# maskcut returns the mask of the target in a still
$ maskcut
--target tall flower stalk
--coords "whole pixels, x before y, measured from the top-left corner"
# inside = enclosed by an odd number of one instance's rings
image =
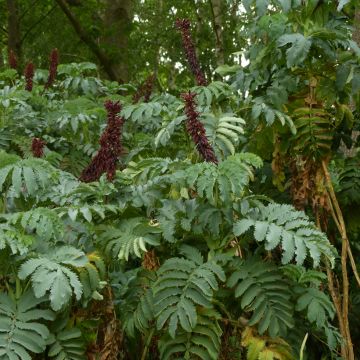
[[[33,80],[35,69],[35,68],[32,62],[31,62],[27,64],[24,71],[25,81],[26,82],[25,86],[25,90],[31,92],[33,88]]]
[[[16,71],[18,63],[17,62],[17,58],[13,50],[12,49],[9,51],[8,60],[10,68],[15,69]]]
[[[136,104],[142,97],[144,98],[144,102],[149,102],[153,89],[154,86],[155,76],[153,73],[152,75],[148,76],[144,83],[139,87],[133,97],[133,103]]]
[[[183,99],[185,104],[185,113],[187,118],[186,123],[186,127],[187,131],[191,137],[196,146],[197,150],[201,155],[206,162],[218,163],[215,153],[207,138],[204,126],[199,119],[199,113],[196,109],[196,102],[195,100],[196,94],[190,92],[182,94]]]
[[[56,48],[52,50],[50,56],[50,60],[49,73],[47,81],[45,85],[45,89],[49,88],[54,82],[56,78],[57,72],[57,68],[59,61],[59,57],[58,48],[57,50]]]
[[[190,69],[195,77],[197,85],[206,86],[207,84],[204,74],[201,69],[197,58],[196,53],[195,47],[191,37],[190,30],[190,21],[187,19],[177,19],[175,24],[177,29],[181,32],[183,46],[185,53]]]
[[[105,107],[107,111],[107,126],[102,134],[99,142],[100,144],[100,148],[97,154],[93,158],[88,167],[84,169],[79,179],[84,182],[88,182],[97,181],[103,173],[107,173],[107,180],[112,181],[115,175],[117,162],[122,150],[121,138],[121,134],[124,118],[119,116],[118,114],[121,110],[121,104],[118,102],[109,101],[105,101]]]
[[[33,156],[39,158],[43,157],[44,153],[44,147],[46,144],[46,142],[39,138],[33,138],[32,141],[31,149]]]

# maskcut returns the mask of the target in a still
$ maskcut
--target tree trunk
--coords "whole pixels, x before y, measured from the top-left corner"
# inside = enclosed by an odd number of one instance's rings
[[[224,46],[223,33],[222,10],[222,0],[209,0],[211,8],[213,19],[212,24],[213,22],[213,28],[215,33],[216,39],[215,53],[218,67],[219,66],[225,64]]]
[[[2,69],[3,68],[5,63],[4,60],[3,52],[1,50],[0,52],[0,68]]]
[[[156,49],[154,65],[154,71],[155,83],[158,83],[158,72],[160,60],[160,52],[161,48],[160,35],[161,30],[160,28],[156,31],[158,31],[156,41]],[[160,16],[160,19],[163,15],[164,17],[163,10],[163,0],[158,0],[158,16]]]
[[[352,35],[352,39],[356,42],[359,47],[360,47],[360,7],[356,7],[355,11],[354,20],[353,27],[354,25],[354,30]],[[352,134],[352,138],[354,143],[355,144],[358,137],[360,133],[358,130],[353,130]],[[354,157],[356,153],[355,149],[355,146],[353,146],[354,150],[354,155],[353,153]],[[354,107],[353,103],[352,106]]]
[[[8,52],[12,51],[15,55],[19,62],[21,62],[21,40],[19,16],[19,12],[17,0],[7,0],[8,18]]]
[[[201,49],[199,41],[202,37],[203,26],[203,22],[207,20],[206,8],[197,3],[195,0],[193,0],[193,5],[195,10],[196,18],[196,28],[195,33],[191,33],[193,34],[193,40],[195,47],[195,52],[201,68],[208,82],[210,82],[212,77],[212,71],[210,63],[211,62],[201,63]]]
[[[128,58],[129,60],[128,51],[128,41],[132,23],[133,13],[133,0],[106,0],[105,3],[106,7],[103,20],[104,22],[105,34],[103,38],[103,42],[107,49],[112,65],[118,79],[121,79],[122,82],[128,82],[130,77],[129,75]]]
[[[354,29],[352,36],[353,40],[360,46],[360,7],[357,7],[355,10],[354,21],[354,25],[353,23]]]
[[[75,16],[69,8],[65,0],[56,0],[56,1],[62,10],[69,20],[74,29],[81,40],[85,43],[98,59],[101,65],[111,80],[116,81],[121,81],[114,66],[105,53],[95,41],[88,35],[79,22]]]
[[[353,26],[354,29],[352,35],[352,40],[357,43],[357,44],[360,48],[360,7],[356,7],[354,15]],[[352,147],[349,150],[342,141],[341,148],[342,151],[346,157],[352,157],[356,155],[357,149],[355,145],[358,137],[360,133],[360,131],[356,130],[353,130],[351,136],[353,143]],[[354,112],[355,106],[354,101],[350,101],[350,107]]]

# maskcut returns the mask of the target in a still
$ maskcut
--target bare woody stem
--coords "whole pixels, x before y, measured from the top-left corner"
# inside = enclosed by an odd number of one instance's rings
[[[341,236],[342,242],[341,260],[342,280],[342,303],[340,307],[340,301],[338,295],[334,296],[334,288],[332,280],[332,275],[329,269],[327,269],[328,273],[329,285],[330,290],[337,313],[338,317],[340,330],[345,342],[342,346],[342,356],[347,360],[354,360],[354,354],[350,331],[348,316],[349,304],[349,284],[347,268],[347,256],[350,248],[343,216],[334,191],[330,175],[325,161],[323,159],[322,165],[327,191],[327,196],[330,207],[331,214]],[[358,274],[356,268],[353,268],[354,274]]]
[[[338,320],[340,332],[342,334],[346,334],[345,329],[342,311],[341,306],[341,301],[336,289],[334,283],[333,277],[334,275],[328,263],[327,262],[326,266],[328,282],[328,285],[331,297],[334,304]],[[344,359],[348,358],[347,357],[347,348],[344,343],[342,343],[341,348],[341,354]]]
[[[353,255],[351,249],[346,230],[345,222],[338,202],[336,196],[332,183],[330,175],[327,166],[325,162],[322,163],[327,188],[328,190],[328,198],[333,219],[336,225],[341,236],[346,240],[347,246],[347,253],[349,257],[352,269],[357,282],[360,288],[360,277],[357,270]]]

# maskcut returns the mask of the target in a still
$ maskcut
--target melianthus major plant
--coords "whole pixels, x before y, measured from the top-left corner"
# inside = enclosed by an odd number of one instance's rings
[[[185,95],[163,93],[147,96],[144,102],[134,101],[131,87],[102,81],[91,75],[95,68],[91,63],[61,65],[57,67],[58,79],[48,87],[48,74],[42,70],[36,70],[32,92],[23,90],[29,81],[8,70],[1,74],[0,190],[1,194],[0,236],[1,276],[0,312],[2,321],[0,332],[0,359],[31,359],[38,356],[60,359],[81,359],[98,355],[102,358],[155,359],[183,358],[188,359],[296,359],[304,356],[304,345],[308,336],[330,356],[334,356],[341,340],[333,321],[335,310],[326,290],[325,266],[334,267],[337,252],[325,235],[304,212],[285,204],[279,204],[256,190],[263,162],[259,156],[246,151],[248,115],[239,118],[239,95],[234,86],[218,81],[183,90]],[[282,123],[283,131],[296,131],[290,116],[280,107],[272,112]],[[103,148],[112,146],[110,169],[98,161]],[[83,178],[89,163],[98,165],[95,178]],[[119,136],[122,123],[123,149],[104,140]],[[34,138],[36,147],[42,150],[34,153]]]

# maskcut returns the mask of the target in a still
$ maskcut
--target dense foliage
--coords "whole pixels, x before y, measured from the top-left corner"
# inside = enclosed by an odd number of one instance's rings
[[[156,73],[147,74],[141,87],[98,78],[98,67],[90,62],[58,64],[59,50],[52,50],[45,71],[29,61],[20,73],[15,54],[9,53],[9,64],[0,74],[0,359],[46,359],[69,360],[92,359],[279,359],[354,359],[359,349],[354,346],[359,340],[360,294],[355,259],[360,255],[359,243],[360,161],[353,132],[359,128],[360,49],[351,38],[350,21],[346,11],[353,11],[350,1],[307,1],[245,1],[241,16],[247,25],[237,29],[244,39],[250,39],[243,54],[248,63],[217,66],[215,79],[210,76],[214,64],[203,64],[204,54],[197,55],[190,21],[167,15],[172,21],[172,36],[185,47],[176,54],[190,70],[181,72],[179,85],[158,92]],[[352,150],[348,157],[344,143]],[[166,70],[157,77],[163,79]]]

